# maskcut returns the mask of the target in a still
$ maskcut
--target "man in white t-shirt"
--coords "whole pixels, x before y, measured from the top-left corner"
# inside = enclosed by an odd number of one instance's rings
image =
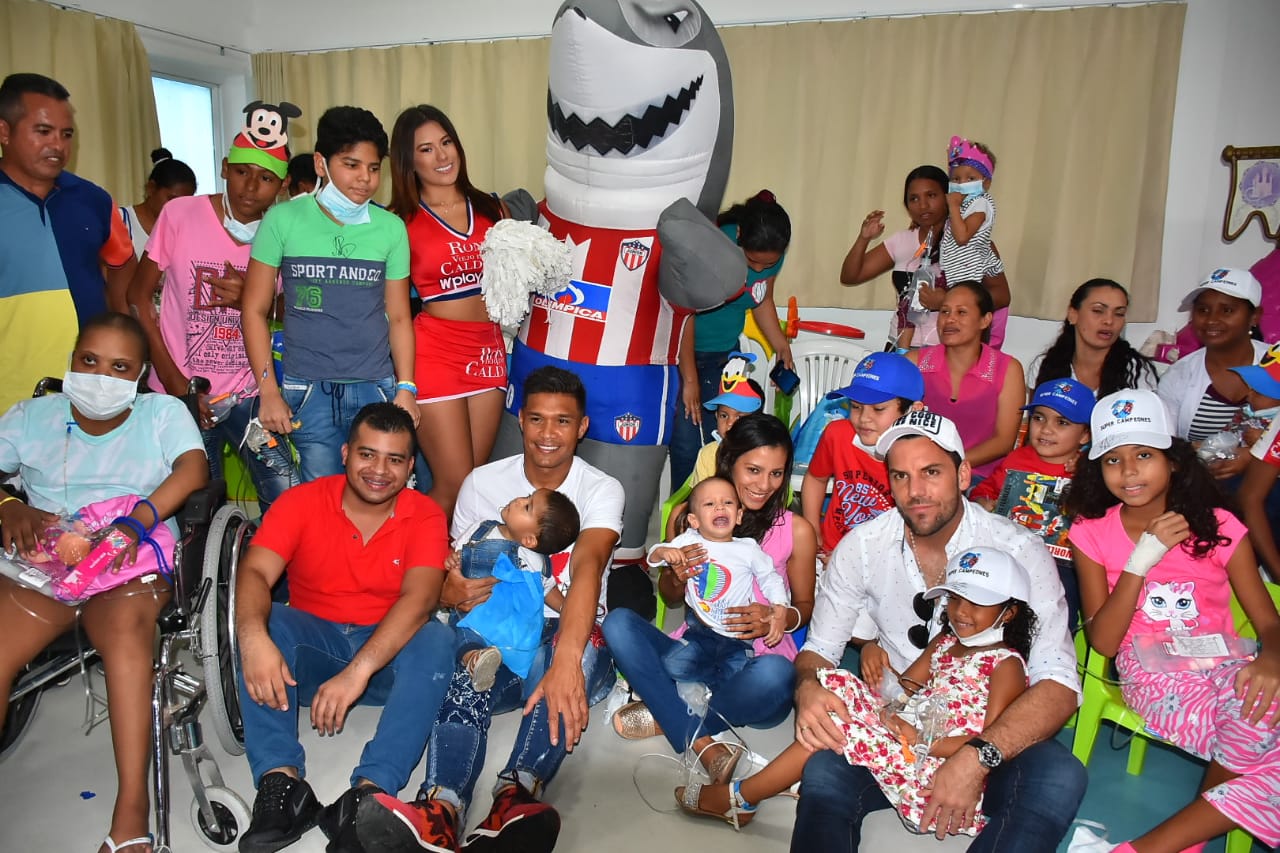
[[[886,672],[902,674],[939,630],[939,611],[921,594],[942,582],[947,561],[967,547],[986,545],[1006,551],[1025,568],[1030,580],[1029,607],[1037,616],[1037,631],[1027,663],[1030,686],[983,733],[954,754],[938,769],[921,826],[942,836],[970,827],[983,787],[988,824],[969,848],[972,853],[1011,849],[1024,853],[1053,853],[1074,818],[1088,778],[1081,764],[1053,737],[1076,708],[1080,691],[1063,590],[1054,562],[1041,540],[1029,531],[962,498],[971,476],[957,429],[951,421],[927,410],[906,414],[881,435],[875,451],[884,458],[897,508],[851,530],[834,549],[819,583],[807,640],[796,660],[796,735],[813,753],[804,769],[791,850],[857,851],[862,820],[870,811],[891,807],[868,770],[848,764],[842,753],[846,740],[831,714],[847,719],[846,704],[817,681],[817,669],[838,665],[849,636],[862,640],[862,674],[876,690]]]
[[[463,483],[454,510],[451,532],[455,537],[481,519],[495,518],[510,500],[543,487],[559,491],[573,500],[581,519],[581,533],[569,549],[550,558],[557,586],[569,587],[560,617],[546,619],[542,644],[529,675],[523,681],[502,666],[493,689],[476,693],[464,669],[455,673],[429,742],[427,776],[414,804],[381,794],[362,803],[357,829],[366,848],[388,851],[454,850],[484,758],[491,714],[525,708],[514,747],[495,787],[493,808],[462,846],[462,850],[518,849],[531,852],[553,850],[561,822],[556,810],[536,798],[578,741],[588,721],[589,706],[605,698],[615,679],[613,664],[597,625],[603,583],[622,530],[624,495],[620,482],[574,455],[588,427],[585,387],[575,374],[555,367],[542,367],[525,378],[520,416],[524,453],[473,469]],[[441,605],[466,611],[488,598],[495,578],[468,580],[458,571],[450,571],[441,594]]]

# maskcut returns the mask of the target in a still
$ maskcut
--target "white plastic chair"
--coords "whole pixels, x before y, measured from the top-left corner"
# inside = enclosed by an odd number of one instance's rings
[[[857,341],[846,338],[823,336],[802,336],[792,343],[792,352],[795,369],[800,378],[800,384],[792,401],[789,429],[793,430],[809,416],[828,392],[848,385],[852,379],[856,366],[871,351]],[[792,490],[799,494],[803,484],[804,470],[796,470],[792,476]],[[828,493],[832,484],[828,481]]]
[[[796,371],[800,378],[800,383],[792,403],[790,428],[804,421],[828,392],[848,385],[852,378],[857,364],[872,351],[853,339],[825,336],[799,337],[791,346]]]

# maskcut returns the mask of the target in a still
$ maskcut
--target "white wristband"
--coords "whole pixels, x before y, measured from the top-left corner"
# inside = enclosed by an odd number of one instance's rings
[[[1124,566],[1123,571],[1145,578],[1151,570],[1164,556],[1170,549],[1166,546],[1154,535],[1145,531],[1140,537],[1135,547]]]

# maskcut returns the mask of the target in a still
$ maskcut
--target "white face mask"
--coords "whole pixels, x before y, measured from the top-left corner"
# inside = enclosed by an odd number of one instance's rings
[[[242,223],[236,219],[228,212],[223,218],[223,225],[228,234],[239,243],[247,244],[252,242],[260,224],[261,219],[248,223]]]
[[[368,201],[358,204],[352,201],[341,192],[326,174],[322,178],[322,186],[316,191],[315,196],[319,204],[335,219],[344,225],[365,224],[370,222],[369,205]]]
[[[991,626],[984,630],[975,633],[967,637],[957,634],[957,638],[961,644],[967,647],[981,647],[1004,642],[1005,625],[1003,620],[1007,607],[1002,609]]]
[[[109,420],[132,406],[136,398],[138,380],[127,380],[105,375],[67,371],[63,380],[63,392],[78,411],[86,417],[96,420]]]

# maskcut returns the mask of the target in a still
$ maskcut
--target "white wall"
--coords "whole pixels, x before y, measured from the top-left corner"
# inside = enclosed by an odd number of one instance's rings
[[[1280,79],[1280,3],[1275,0],[1188,0],[1172,137],[1158,324],[1133,324],[1128,336],[1139,344],[1154,327],[1173,329],[1181,321],[1175,310],[1182,294],[1211,269],[1222,265],[1247,266],[1271,249],[1255,223],[1232,245],[1219,238],[1230,169],[1219,160],[1223,146],[1280,145],[1280,110],[1276,109],[1275,81]],[[546,35],[560,0],[365,0],[353,8],[349,0],[279,0],[270,4],[247,0],[86,0],[71,5],[244,50],[316,50],[397,43]],[[142,31],[156,69],[193,78],[203,66],[224,85],[223,123],[229,139],[238,125],[237,112],[252,90],[248,58],[241,55]],[[1039,0],[1002,4],[981,0],[791,0],[784,6],[789,20],[1063,5],[1063,0]],[[779,21],[778,0],[701,0],[710,17],[721,25]],[[1007,349],[1023,359],[1039,352],[1056,328],[1056,322],[1012,319]],[[839,318],[867,329],[869,338],[880,336],[888,323],[884,312],[846,311]],[[1072,0],[1073,5],[1105,3],[1111,0]]]

